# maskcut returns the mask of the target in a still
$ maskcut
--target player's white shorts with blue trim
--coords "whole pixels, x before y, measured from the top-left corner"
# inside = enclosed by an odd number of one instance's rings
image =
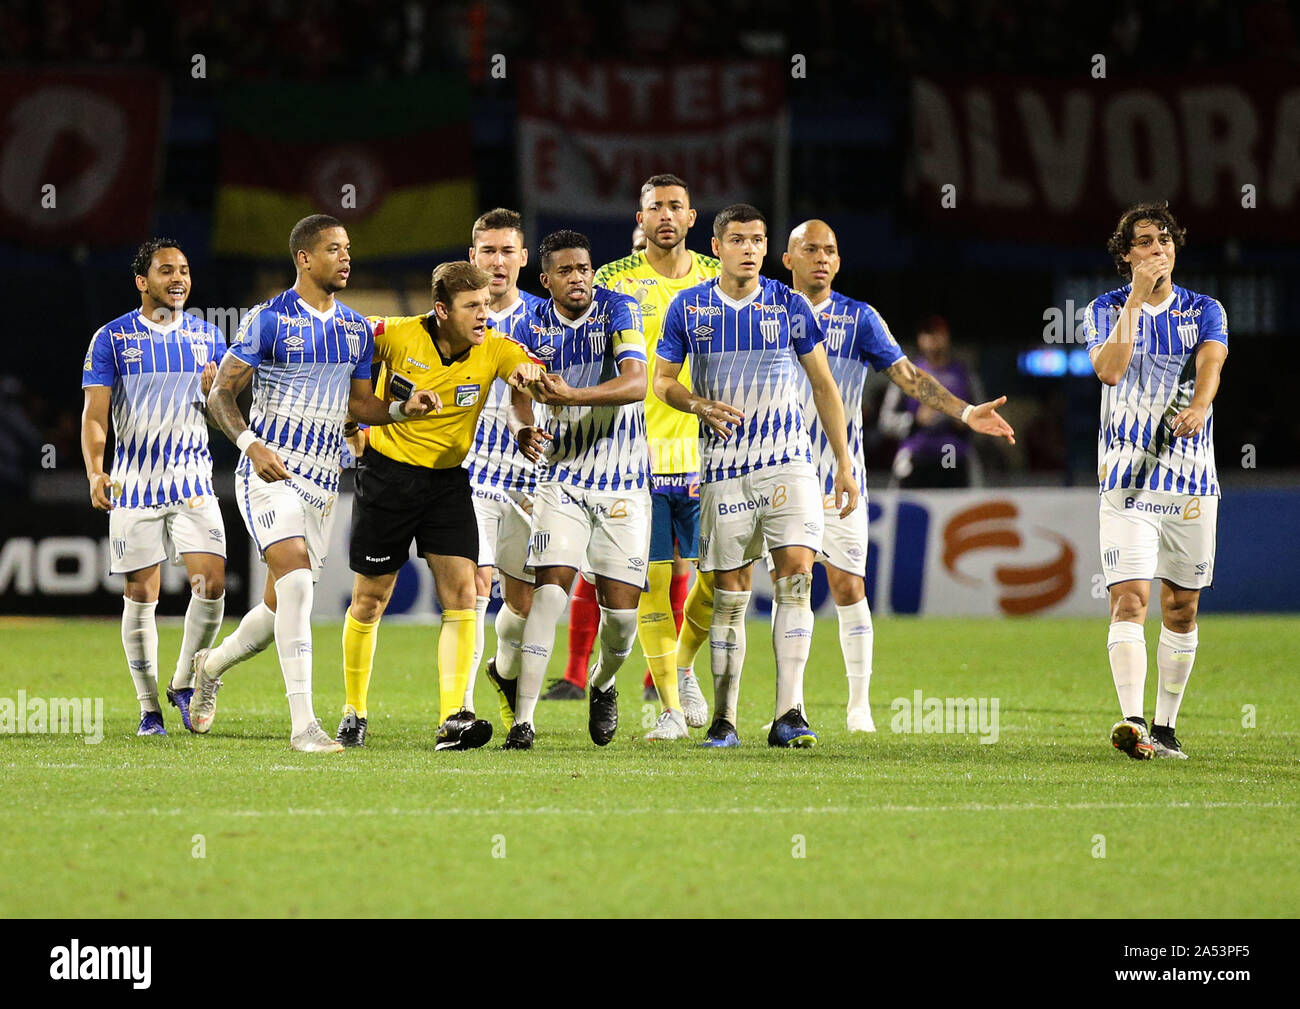
[[[836,507],[834,495],[828,494],[823,496],[823,510],[824,532],[822,546],[818,559],[850,574],[865,577],[867,561],[868,533],[868,520],[867,495],[864,489],[860,496],[858,506],[844,518],[840,516],[840,507]]]
[[[528,565],[533,568],[548,566],[572,567],[605,578],[638,586],[645,586],[649,551],[651,504],[648,489],[615,492],[589,491],[552,481],[540,483],[534,498]]]
[[[334,506],[337,496],[296,477],[285,481],[265,482],[253,472],[247,476],[236,471],[236,498],[243,521],[263,561],[265,550],[275,543],[298,536],[305,540],[311,566],[313,581],[318,580],[326,559],[334,518]]]
[[[1212,585],[1217,537],[1217,495],[1202,496],[1129,489],[1113,489],[1102,494],[1100,500],[1100,543],[1103,572],[1108,586],[1128,580],[1164,579],[1181,588],[1202,589]]]
[[[805,546],[819,552],[823,543],[824,519],[820,482],[810,465],[791,464],[763,468],[739,477],[703,483],[700,510],[699,569],[703,571],[730,570],[740,568],[762,556],[765,548],[774,549],[789,546]]]
[[[168,559],[174,564],[183,563],[182,555],[188,553],[210,553],[226,558],[224,525],[217,499],[214,495],[198,495],[185,501],[154,507],[132,508],[116,506],[109,513],[110,555],[110,574],[123,574],[154,566]]]
[[[522,492],[514,491],[510,492],[487,486],[474,485],[472,489],[474,509],[479,531],[479,551],[478,566],[493,567],[516,579],[531,584],[535,581],[533,572],[527,565],[531,520],[532,498]]]

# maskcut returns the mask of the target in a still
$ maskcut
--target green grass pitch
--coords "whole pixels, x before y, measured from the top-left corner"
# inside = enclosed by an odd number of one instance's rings
[[[819,621],[807,683],[808,710],[821,743],[812,751],[770,751],[764,730],[774,699],[773,659],[766,625],[751,623],[737,751],[642,741],[653,714],[641,703],[639,651],[621,673],[621,726],[614,744],[599,750],[586,737],[586,703],[542,702],[533,753],[501,753],[501,726],[487,750],[434,753],[436,627],[390,624],[381,628],[366,751],[316,757],[290,752],[282,678],[270,651],[228,673],[212,736],[191,737],[167,707],[168,738],[135,738],[136,707],[114,621],[5,621],[0,656],[0,697],[104,697],[105,739],[96,746],[68,734],[0,735],[5,816],[0,817],[0,916],[18,916],[1001,916],[1290,916],[1300,894],[1297,738],[1300,708],[1293,676],[1300,621],[1281,617],[1207,616],[1178,731],[1191,760],[1132,762],[1108,745],[1117,707],[1105,659],[1105,620],[878,620],[872,698],[878,734],[849,736],[844,725],[845,686],[834,621]],[[982,745],[977,735],[892,733],[890,703],[918,689],[927,697],[998,698],[999,741]],[[332,732],[343,697],[339,625],[316,626],[316,709]],[[175,622],[161,628],[160,665],[170,670],[181,635]],[[1154,701],[1156,622],[1149,623],[1148,718]],[[495,695],[480,676],[479,711],[496,721]]]

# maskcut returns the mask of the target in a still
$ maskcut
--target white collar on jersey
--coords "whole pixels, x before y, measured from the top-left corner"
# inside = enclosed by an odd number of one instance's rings
[[[327,312],[321,312],[313,308],[308,304],[299,296],[297,300],[302,308],[312,316],[321,321],[330,321],[334,316],[337,309],[337,300],[332,304],[331,309]]]
[[[754,290],[744,298],[739,300],[735,300],[726,295],[722,290],[720,284],[715,284],[715,290],[718,297],[728,306],[735,310],[741,309],[747,306],[757,298],[761,290],[761,285],[756,285]]]
[[[161,326],[152,320],[141,311],[137,311],[137,315],[141,323],[151,330],[158,333],[163,334],[171,333],[179,329],[184,320],[184,312],[178,312],[174,313],[172,322],[166,326]]]
[[[575,320],[569,320],[559,312],[557,308],[553,305],[553,313],[559,322],[571,329],[575,330],[584,324],[593,313],[596,306],[596,301],[593,294],[593,299],[589,307],[580,317]]]
[[[1176,298],[1176,294],[1172,289],[1167,298],[1157,306],[1152,306],[1144,301],[1142,305],[1143,311],[1151,315],[1156,315],[1161,314],[1168,310]]]
[[[827,310],[831,307],[833,300],[833,295],[828,295],[824,301],[818,304],[811,306],[815,314]],[[805,295],[804,297],[811,303],[811,300]]]
[[[515,302],[508,307],[499,312],[489,310],[489,316],[491,322],[498,323],[503,321],[516,311],[523,302],[522,297],[518,297]]]

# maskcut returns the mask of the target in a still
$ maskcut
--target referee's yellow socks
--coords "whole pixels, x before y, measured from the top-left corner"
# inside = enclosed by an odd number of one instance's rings
[[[699,651],[708,640],[713,611],[714,583],[714,572],[697,571],[697,578],[688,595],[684,610],[684,617],[678,638],[676,654],[676,664],[679,669],[691,668]]]
[[[359,717],[367,717],[368,686],[371,676],[376,648],[378,620],[372,623],[364,623],[354,618],[349,609],[345,617],[342,642],[343,647],[346,699],[345,708],[350,706]]]
[[[672,561],[660,561],[649,564],[648,590],[641,595],[638,607],[638,637],[662,704],[667,708],[682,711],[678,690],[676,666],[676,630],[673,619],[670,592],[672,576]]]
[[[438,649],[438,668],[440,699],[440,724],[463,707],[465,694],[471,670],[475,648],[476,611],[472,609],[462,610],[449,610],[443,610]]]

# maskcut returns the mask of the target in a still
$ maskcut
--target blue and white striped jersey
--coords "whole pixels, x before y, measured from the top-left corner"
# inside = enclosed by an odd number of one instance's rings
[[[537,471],[533,464],[519,451],[509,430],[507,419],[511,398],[510,387],[498,377],[492,384],[471,445],[464,463],[472,485],[532,494],[537,483]],[[489,313],[489,326],[497,332],[514,339],[533,352],[534,335],[529,323],[546,300],[520,290],[518,300],[502,313]],[[539,423],[544,423],[545,409],[534,402],[534,411]]]
[[[872,306],[833,291],[822,303],[812,308],[822,333],[829,366],[844,403],[849,451],[853,461],[852,475],[860,489],[866,487],[863,453],[862,398],[868,368],[882,372],[905,357],[884,320]],[[802,408],[808,427],[814,460],[826,495],[834,492],[835,456],[818,416],[810,382],[802,368],[796,368]]]
[[[706,424],[700,423],[701,479],[707,482],[733,478],[766,467],[812,461],[809,435],[801,407],[796,373],[803,370],[795,356],[810,353],[824,339],[807,299],[779,281],[761,277],[755,290],[739,302],[722,293],[717,278],[681,292],[669,306],[657,352],[660,358],[679,365],[689,354],[692,388],[700,396],[732,405],[744,413],[745,421],[725,442]]]
[[[342,429],[347,413],[351,381],[355,378],[370,380],[374,346],[371,328],[364,317],[337,300],[329,313],[321,313],[308,306],[292,288],[253,309],[243,321],[230,353],[256,369],[252,385],[251,429],[282,458],[287,469],[330,495],[338,491],[343,438]],[[237,470],[246,477],[253,474],[248,458],[242,455]]]
[[[546,408],[546,427],[554,440],[549,444],[544,471],[538,481],[557,481],[590,490],[615,491],[648,487],[649,460],[644,417],[644,400],[621,406],[571,406]],[[618,376],[620,364],[626,360],[646,361],[640,310],[634,298],[596,286],[590,308],[576,321],[567,320],[556,311],[553,301],[544,302],[531,319],[532,351],[546,366],[575,388],[593,386]]]
[[[1196,352],[1205,341],[1229,342],[1225,310],[1218,300],[1175,286],[1167,299],[1156,308],[1143,303],[1137,336],[1127,371],[1114,387],[1103,385],[1100,412],[1098,456],[1100,490],[1141,489],[1186,494],[1219,494],[1213,447],[1213,406],[1208,410],[1203,431],[1195,436],[1172,438],[1170,425],[1179,412],[1190,404],[1194,393]],[[1089,352],[1107,340],[1131,289],[1127,285],[1100,296],[1087,307],[1085,325]]]
[[[111,410],[116,446],[111,472],[114,505],[131,508],[170,504],[213,493],[208,431],[202,407],[201,374],[208,361],[219,361],[227,346],[219,328],[193,315],[183,312],[165,329],[136,311],[120,316],[97,331],[92,338],[83,365],[82,386],[111,386]]]

